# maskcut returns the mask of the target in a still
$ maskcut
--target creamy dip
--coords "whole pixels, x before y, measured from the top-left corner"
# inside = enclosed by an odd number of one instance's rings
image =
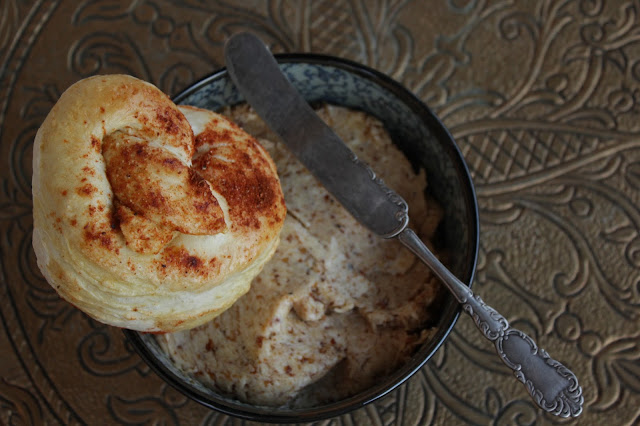
[[[286,149],[248,106],[240,105],[224,113],[258,139],[271,155],[277,166],[288,210],[276,254],[254,281],[251,290],[220,316],[211,322],[191,330],[158,336],[158,341],[179,367],[210,387],[254,404],[307,406],[342,398],[361,390],[397,368],[435,331],[429,326],[436,321],[439,284],[427,268],[396,241],[382,239],[358,224]],[[416,174],[405,157],[393,144],[380,122],[364,113],[326,105],[317,111],[360,158],[371,165],[387,184],[405,198],[410,207],[411,225],[428,244],[443,214],[437,204],[425,198],[426,178],[423,170]]]

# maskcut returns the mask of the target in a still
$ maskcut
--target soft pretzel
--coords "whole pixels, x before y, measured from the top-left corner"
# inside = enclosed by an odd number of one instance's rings
[[[190,328],[208,321],[223,311],[248,290],[251,282],[275,250],[285,214],[284,200],[273,161],[256,140],[225,118],[212,112],[192,107],[178,107],[155,86],[129,76],[112,75],[93,77],[79,81],[64,92],[43,123],[35,138],[33,157],[34,248],[42,274],[62,297],[97,320],[108,324],[142,331],[165,332]]]

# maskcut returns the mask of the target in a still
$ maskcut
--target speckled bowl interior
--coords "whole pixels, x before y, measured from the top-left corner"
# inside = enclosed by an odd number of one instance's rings
[[[277,56],[281,68],[308,102],[326,102],[365,111],[381,120],[398,146],[416,168],[421,167],[427,171],[429,185],[428,192],[445,208],[444,220],[438,229],[439,245],[451,254],[450,269],[464,282],[470,285],[475,271],[478,247],[478,212],[475,194],[467,166],[452,137],[437,117],[413,94],[385,75],[355,63],[332,57],[306,54],[290,54]],[[427,362],[448,336],[458,317],[460,310],[453,297],[448,297],[443,305],[437,333],[417,351],[410,361],[372,387],[347,399],[322,406],[300,409],[262,407],[243,403],[215,392],[180,371],[159,347],[152,335],[125,331],[134,348],[156,373],[167,382],[191,398],[211,408],[240,418],[269,422],[303,422],[333,417],[361,407],[389,393],[410,377]],[[176,103],[192,105],[213,110],[243,102],[242,98],[223,69],[189,87],[175,98]]]

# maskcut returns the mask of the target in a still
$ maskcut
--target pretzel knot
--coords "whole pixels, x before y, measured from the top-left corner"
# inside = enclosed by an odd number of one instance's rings
[[[61,296],[97,320],[113,325],[144,331],[164,332],[190,328],[208,321],[223,311],[248,290],[251,282],[275,250],[286,211],[275,165],[264,149],[249,135],[225,118],[212,112],[192,107],[178,107],[155,86],[129,76],[113,75],[92,77],[72,85],[54,106],[36,135],[33,161],[34,245],[39,267],[47,280]]]

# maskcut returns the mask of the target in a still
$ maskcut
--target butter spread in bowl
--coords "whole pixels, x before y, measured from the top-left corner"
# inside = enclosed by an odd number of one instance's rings
[[[157,336],[158,342],[180,368],[208,386],[246,402],[259,405],[304,407],[341,399],[368,387],[378,379],[394,371],[413,354],[414,350],[431,336],[438,318],[439,283],[427,268],[397,241],[380,239],[352,218],[276,138],[248,105],[238,105],[223,112],[259,140],[276,163],[288,211],[276,253],[253,282],[251,290],[225,312],[212,321],[194,329]],[[324,104],[316,111],[363,161],[368,163],[409,204],[413,228],[418,230],[422,239],[429,245],[442,216],[441,208],[425,195],[426,177],[423,170],[416,174],[406,158],[394,145],[380,122],[366,113]]]

